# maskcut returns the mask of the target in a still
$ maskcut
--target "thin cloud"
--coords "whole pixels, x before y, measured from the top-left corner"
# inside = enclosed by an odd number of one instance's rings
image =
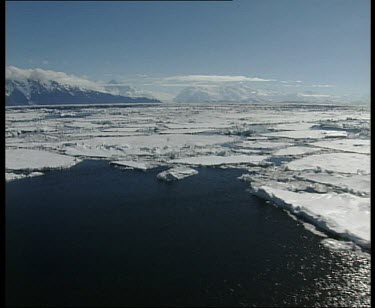
[[[329,88],[334,87],[334,85],[324,84],[318,84],[314,85],[311,85],[311,87],[320,88]]]
[[[273,79],[267,79],[256,77],[239,76],[223,75],[183,75],[181,76],[174,76],[162,78],[161,82],[184,83],[211,83],[234,82],[266,82],[277,81]]]
[[[326,94],[310,94],[302,93],[298,93],[297,96],[302,97],[320,98],[328,98],[333,96]]]
[[[106,92],[104,86],[94,81],[92,81],[86,78],[67,74],[63,72],[59,72],[50,70],[45,70],[40,68],[30,69],[23,69],[12,66],[6,66],[6,78],[9,79],[24,81],[24,80],[29,79],[37,80],[45,84],[49,84],[53,81],[66,85],[78,87]]]
[[[300,80],[292,81],[294,80],[289,80],[287,81],[280,81],[280,83],[287,84],[292,84],[289,86],[291,86],[296,83],[301,84],[299,83],[303,83],[304,82]]]
[[[283,83],[283,87],[297,87],[314,88],[331,88],[335,87],[334,85],[326,84],[315,84],[311,85],[307,84],[303,84],[303,85],[299,83],[300,84],[287,84],[287,82],[282,82],[284,81],[280,82]]]

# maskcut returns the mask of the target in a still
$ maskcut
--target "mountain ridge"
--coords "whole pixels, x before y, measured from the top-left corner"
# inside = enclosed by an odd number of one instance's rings
[[[112,93],[106,88],[94,82],[59,72],[40,70],[42,69],[25,70],[14,67],[7,67],[6,74],[6,106],[39,105],[70,104],[91,104],[124,103],[160,103],[161,101],[156,99],[140,96],[136,97],[126,96],[119,93]]]

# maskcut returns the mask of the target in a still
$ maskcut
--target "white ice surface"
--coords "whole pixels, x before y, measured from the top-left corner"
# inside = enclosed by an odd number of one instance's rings
[[[145,171],[154,167],[154,166],[149,163],[145,162],[135,161],[126,161],[122,160],[124,161],[111,161],[111,164],[119,166],[128,167],[133,169],[137,169]]]
[[[98,146],[93,148],[89,146],[82,144],[77,144],[79,145],[71,146],[66,146],[65,149],[65,154],[72,156],[79,156],[97,158],[109,158],[114,156],[119,157],[117,156],[122,156],[124,155],[124,151],[118,149],[102,146]]]
[[[285,147],[291,145],[290,143],[285,142],[267,141],[247,140],[240,143],[236,144],[237,147],[247,148],[254,149],[272,149]]]
[[[45,173],[37,172],[32,172],[28,174],[18,174],[10,172],[6,172],[6,177],[5,177],[7,182],[11,181],[28,177],[33,177],[42,175]]]
[[[189,129],[165,129],[160,131],[160,134],[191,134],[204,133],[214,131],[214,129],[209,129],[211,128],[206,129],[202,128],[193,128]]]
[[[289,156],[302,155],[319,151],[321,150],[316,148],[304,146],[292,146],[294,147],[290,147],[282,149],[279,150],[272,154],[275,156]]]
[[[222,156],[208,155],[206,156],[201,156],[191,157],[179,159],[171,160],[170,163],[175,163],[192,165],[209,166],[215,166],[229,164],[243,164],[258,165],[263,161],[268,158],[268,156],[260,155],[242,155]]]
[[[287,164],[287,168],[291,170],[309,170],[335,172],[345,173],[349,173],[358,174],[356,173],[370,174],[370,157],[367,155],[352,153],[330,153],[326,154],[320,154],[312,155],[298,159],[292,161]]]
[[[332,174],[326,173],[320,173],[304,172],[296,176],[297,178],[319,183],[326,184],[338,187],[343,191],[350,192],[355,194],[364,195],[370,195],[371,189],[371,180],[369,174],[365,175],[349,174],[340,174],[336,173]]]
[[[338,240],[331,238],[326,238],[321,241],[321,242],[324,246],[331,250],[350,250],[358,252],[360,252],[360,247],[353,242],[349,241]],[[362,253],[361,256],[367,258],[370,256],[367,254]]]
[[[168,146],[178,147],[191,146],[206,146],[224,143],[233,141],[235,138],[226,136],[216,135],[209,136],[203,135],[174,134],[167,135],[152,134],[154,135],[133,136],[100,138],[101,137],[84,140],[79,140],[79,142],[89,146],[92,148],[102,145],[111,146],[123,146],[129,148],[146,148],[150,149],[155,148],[162,148]]]
[[[253,189],[255,194],[272,202],[277,205],[288,209],[297,214],[301,215],[310,222],[324,229],[335,233],[343,237],[354,241],[363,247],[369,248],[371,244],[370,237],[370,198],[363,198],[346,193],[342,194],[330,193],[324,194],[308,193],[304,192],[298,193],[266,186]]]
[[[219,129],[232,127],[228,124],[227,124],[219,122],[194,122],[192,123],[182,123],[178,124],[174,123],[168,123],[167,122],[166,127],[172,129]]]
[[[366,154],[370,154],[370,140],[368,139],[338,139],[340,140],[320,141],[309,144],[318,147],[332,149],[342,151],[359,153]]]
[[[295,139],[320,139],[325,138],[342,137],[346,137],[348,134],[344,131],[322,130],[298,130],[296,131],[284,131],[267,133],[263,133],[262,136],[271,137],[281,137]]]
[[[157,178],[160,180],[168,182],[178,180],[194,175],[199,174],[197,173],[199,172],[194,169],[185,167],[175,167],[157,174]]]
[[[300,122],[296,122],[294,123],[288,123],[278,124],[272,127],[275,129],[280,130],[296,131],[299,130],[308,130],[315,124],[313,123]]]
[[[6,152],[6,170],[38,170],[53,169],[68,168],[74,165],[80,161],[72,157],[44,151],[23,149],[7,149]]]

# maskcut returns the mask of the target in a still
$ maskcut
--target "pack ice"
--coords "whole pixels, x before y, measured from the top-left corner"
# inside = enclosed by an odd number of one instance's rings
[[[270,201],[331,234],[350,240],[365,248],[371,247],[370,230],[370,117],[369,106],[335,106],[328,104],[304,104],[292,103],[255,105],[222,103],[218,104],[172,104],[143,106],[73,106],[6,108],[6,181],[13,181],[28,176],[40,175],[52,169],[69,168],[83,159],[104,159],[119,167],[145,170],[159,166],[166,166],[170,168],[157,176],[161,180],[178,180],[198,173],[191,166],[243,168],[244,172],[242,179],[248,182],[253,193]]]

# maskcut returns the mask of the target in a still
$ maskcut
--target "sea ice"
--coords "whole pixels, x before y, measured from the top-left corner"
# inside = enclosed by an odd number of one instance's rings
[[[261,163],[270,156],[254,155],[242,155],[222,156],[208,155],[206,156],[199,156],[177,159],[169,161],[169,163],[175,163],[192,165],[209,166],[217,166],[227,164],[242,164],[257,165],[261,164]]]
[[[313,123],[300,122],[296,122],[294,123],[288,123],[278,124],[272,127],[275,129],[280,130],[294,131],[301,130],[308,130],[315,124]]]
[[[359,246],[354,243],[350,241],[346,241],[338,240],[331,238],[326,238],[320,242],[326,247],[332,250],[352,250],[357,251],[359,252],[361,250]]]
[[[168,146],[178,147],[191,146],[207,146],[229,142],[235,140],[232,137],[216,135],[211,136],[203,135],[174,134],[167,135],[152,134],[152,135],[135,136],[94,138],[78,141],[93,148],[101,145],[114,146],[124,146],[130,148],[146,148],[150,149],[155,148],[162,148]]]
[[[154,167],[154,166],[150,164],[145,162],[135,161],[111,161],[111,164],[118,166],[128,167],[134,169],[138,169],[144,171],[145,171]]]
[[[65,153],[66,155],[82,157],[104,158],[110,158],[116,156],[124,156],[125,154],[123,150],[120,150],[116,148],[103,146],[103,145],[92,148],[89,146],[82,144],[76,144],[78,145],[70,146],[66,146],[65,149]]]
[[[348,192],[364,196],[370,196],[371,186],[370,174],[365,175],[349,174],[343,174],[333,173],[335,174],[325,173],[321,172],[321,173],[304,172],[295,176],[295,177],[302,180],[306,180],[318,183],[326,184],[331,186],[335,186],[344,192]]]
[[[32,172],[28,174],[18,174],[10,172],[6,172],[6,182],[7,182],[11,181],[28,177],[31,177],[43,175],[43,173],[39,172]]]
[[[263,133],[262,136],[271,137],[279,137],[294,139],[314,139],[331,138],[346,137],[347,133],[344,131],[322,130],[299,130],[295,131],[283,131],[277,132]]]
[[[366,154],[370,154],[370,140],[368,139],[338,139],[340,140],[320,141],[309,144],[318,147],[332,149],[341,151],[359,153]]]
[[[245,148],[258,149],[272,149],[285,147],[290,145],[290,143],[284,142],[264,141],[251,140],[247,140],[236,144],[237,147]]]
[[[371,244],[370,237],[370,198],[363,198],[346,193],[342,194],[330,193],[322,194],[302,192],[298,193],[267,186],[262,186],[258,188],[252,188],[255,194],[272,202],[277,205],[287,209],[296,214],[298,214],[310,222],[319,227],[353,241],[360,245],[361,247],[370,248]]]
[[[20,149],[6,149],[6,170],[40,170],[53,169],[68,168],[78,163],[79,160],[69,156],[43,151],[38,150]]]
[[[206,129],[202,128],[192,128],[190,129],[168,129],[160,130],[160,134],[192,134],[205,133],[215,131],[215,129],[209,128]]]
[[[338,172],[342,173],[365,174],[370,174],[370,157],[367,155],[351,153],[330,153],[326,154],[315,154],[305,157],[291,161],[287,165],[288,170],[313,170],[317,171]]]
[[[199,174],[197,173],[199,172],[194,169],[185,167],[175,167],[168,170],[161,172],[157,174],[157,178],[160,180],[168,182],[178,180],[194,175]]]
[[[292,147],[281,149],[272,154],[275,156],[294,156],[307,154],[315,152],[320,151],[320,149],[304,146],[294,146]]]
[[[31,170],[67,167],[78,162],[76,157],[101,158],[106,159],[119,166],[142,169],[164,165],[197,165],[227,168],[240,167],[248,170],[249,174],[243,177],[253,187],[270,187],[301,196],[319,195],[324,201],[325,207],[314,206],[314,215],[324,217],[330,209],[339,218],[348,211],[348,207],[336,204],[346,204],[350,194],[355,198],[370,196],[370,112],[367,108],[352,106],[332,106],[328,104],[313,105],[301,104],[221,104],[171,104],[125,108],[115,105],[104,108],[97,106],[68,106],[61,109],[52,107],[44,108],[6,108],[6,180],[10,180],[32,175]],[[340,226],[356,233],[361,222],[359,218],[354,224],[349,220],[339,220]],[[364,218],[363,225],[366,230],[368,225]],[[351,207],[349,213],[356,213]],[[359,213],[362,206],[359,201]],[[352,199],[367,200],[370,198]]]

